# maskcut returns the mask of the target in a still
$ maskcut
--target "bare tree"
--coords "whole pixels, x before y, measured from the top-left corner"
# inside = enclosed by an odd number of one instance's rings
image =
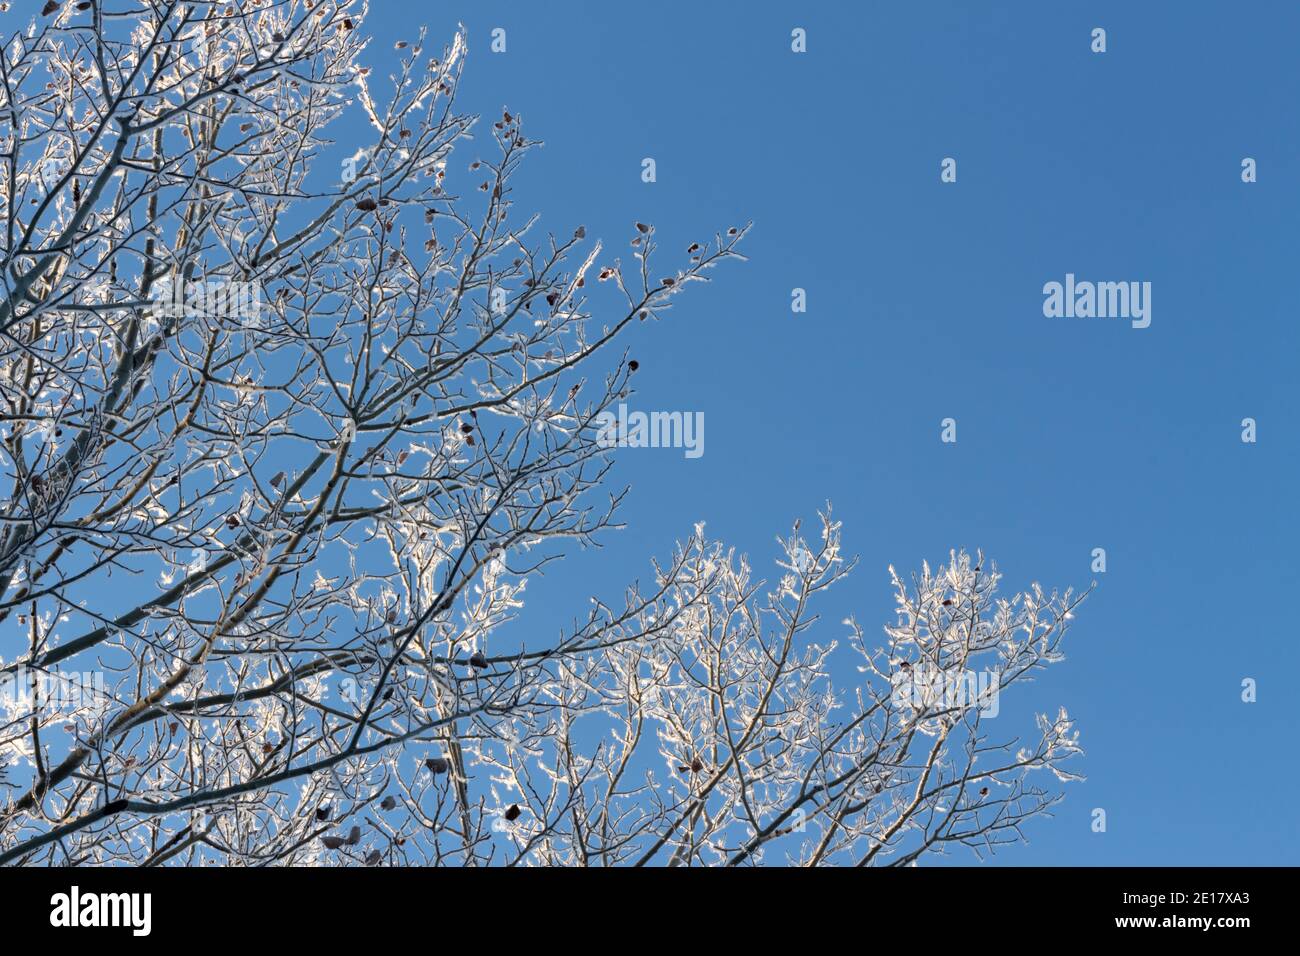
[[[621,492],[606,490],[610,450],[598,437],[597,416],[626,395],[637,365],[615,343],[633,323],[660,317],[684,289],[737,252],[744,225],[689,247],[670,275],[651,269],[655,229],[636,223],[629,268],[578,229],[537,240],[537,219],[515,216],[511,176],[536,143],[508,110],[488,126],[454,108],[467,50],[462,35],[431,58],[422,36],[397,46],[398,68],[378,92],[362,63],[361,6],[348,0],[248,0],[225,2],[54,3],[7,39],[0,60],[0,207],[4,222],[0,358],[4,477],[0,571],[0,678],[29,691],[0,700],[0,863],[344,864],[906,862],[955,842],[992,849],[1057,798],[1028,779],[1078,750],[1068,718],[1043,719],[1033,745],[991,742],[981,726],[997,693],[1055,659],[1075,597],[1038,592],[996,602],[997,576],[964,556],[898,590],[900,619],[877,650],[851,625],[865,680],[847,696],[829,681],[830,645],[809,643],[813,598],[849,570],[829,515],[814,549],[795,532],[783,544],[784,576],[765,599],[745,562],[697,532],[616,606],[600,602],[554,643],[505,648],[493,635],[519,611],[527,576],[614,525]],[[346,110],[368,119],[369,139],[334,172],[326,130]],[[994,685],[951,694],[987,658]],[[69,674],[103,675],[54,700]]]

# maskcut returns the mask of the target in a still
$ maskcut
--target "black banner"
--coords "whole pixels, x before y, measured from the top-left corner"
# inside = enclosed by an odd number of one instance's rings
[[[773,933],[811,923],[821,941],[843,937],[870,946],[877,932],[882,939],[948,937],[967,941],[1033,939],[1045,932],[1081,939],[1098,935],[1182,941],[1195,934],[1226,946],[1257,929],[1282,930],[1281,911],[1296,876],[1294,869],[1067,868],[943,868],[890,871],[756,869],[726,873],[649,870],[615,873],[445,869],[0,869],[10,932],[17,938],[103,940],[125,945],[186,943],[193,940],[341,944],[347,933],[383,946],[478,936],[496,948],[508,939],[535,940],[566,924],[573,930],[611,920],[616,942],[634,929],[640,939],[662,936],[664,943],[732,934]]]

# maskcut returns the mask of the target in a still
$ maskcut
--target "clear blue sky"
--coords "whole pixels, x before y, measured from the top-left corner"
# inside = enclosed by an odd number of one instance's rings
[[[621,451],[616,478],[632,485],[622,532],[529,585],[528,632],[556,631],[596,593],[611,599],[700,519],[771,574],[774,536],[830,498],[862,563],[850,584],[828,595],[821,638],[841,637],[844,614],[881,626],[892,611],[886,565],[909,569],[958,547],[986,549],[1013,587],[1089,585],[1091,549],[1105,547],[1110,567],[1076,621],[1064,663],[1004,701],[998,731],[1030,731],[1029,711],[1066,705],[1082,730],[1085,782],[1071,785],[1056,817],[1030,826],[1030,845],[1001,852],[998,862],[1022,864],[1297,864],[1295,694],[1300,665],[1294,616],[1297,522],[1295,234],[1300,217],[1299,3],[943,2],[373,3],[371,61],[382,76],[394,42],[424,21],[437,48],[463,20],[472,45],[461,105],[490,116],[507,105],[546,146],[522,171],[515,198],[561,236],[579,224],[620,250],[634,219],[655,222],[666,251],[752,218],[751,263],[718,269],[713,285],[692,289],[662,324],[638,328],[630,344],[640,362],[634,408],[705,412],[706,454],[691,461],[675,450]],[[1153,324],[1043,317],[1041,286],[1070,272],[1084,279],[1151,281]],[[958,444],[941,445],[939,421],[957,418]],[[1259,703],[1240,702],[1241,678],[1259,680]],[[940,183],[940,160],[958,159],[958,183]],[[807,289],[808,313],[790,313],[791,288]],[[1090,832],[1091,808],[1107,809],[1108,833]],[[808,53],[790,52],[790,30],[807,29]],[[1108,52],[1090,53],[1090,30],[1106,28]],[[655,157],[659,182],[641,183],[640,160]],[[492,28],[507,29],[507,53],[489,52]],[[1240,420],[1257,419],[1258,443],[1242,443]],[[1242,184],[1240,163],[1256,158],[1259,182]]]

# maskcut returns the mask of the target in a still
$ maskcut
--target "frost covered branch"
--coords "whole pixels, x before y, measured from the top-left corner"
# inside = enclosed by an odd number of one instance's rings
[[[635,223],[628,268],[577,225],[543,237],[537,217],[516,214],[513,175],[537,143],[510,110],[484,122],[455,108],[469,50],[463,35],[431,54],[422,34],[397,45],[398,68],[380,84],[365,66],[362,3],[303,0],[64,4],[13,29],[0,53],[0,479],[0,681],[10,688],[0,710],[0,862],[14,864],[702,864],[906,862],[955,842],[991,850],[1056,798],[1033,784],[1035,770],[1070,779],[1062,763],[1078,749],[1068,718],[1042,718],[1036,742],[992,742],[983,728],[986,699],[897,692],[903,670],[966,674],[982,661],[1003,690],[1055,660],[1074,598],[1033,593],[998,603],[995,574],[963,556],[899,589],[899,618],[874,650],[854,624],[845,645],[812,643],[816,598],[850,569],[829,516],[814,548],[794,532],[782,545],[783,574],[769,592],[735,554],[697,532],[615,603],[598,602],[563,635],[517,647],[502,636],[538,570],[617,525],[621,491],[609,488],[610,450],[597,440],[599,415],[628,395],[636,366],[616,341],[635,323],[664,315],[687,288],[738,252],[745,225],[690,246],[674,271],[654,269],[655,228]],[[847,690],[831,681],[832,654],[857,653],[863,681]],[[329,132],[345,113],[364,118],[367,139],[338,148]],[[67,676],[93,677],[64,700]]]

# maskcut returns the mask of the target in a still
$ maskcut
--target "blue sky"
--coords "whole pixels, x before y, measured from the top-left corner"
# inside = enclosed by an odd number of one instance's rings
[[[1300,854],[1295,815],[1277,811],[1300,783],[1295,750],[1297,639],[1288,600],[1295,572],[1297,445],[1294,396],[1297,187],[1300,5],[1289,3],[744,3],[374,3],[370,59],[382,74],[394,42],[425,22],[436,47],[463,21],[472,47],[460,105],[490,116],[507,105],[546,146],[521,171],[515,199],[561,236],[579,224],[620,250],[634,220],[654,222],[665,253],[752,218],[748,264],[730,264],[629,342],[641,368],[634,408],[705,412],[706,454],[690,461],[678,450],[623,450],[615,478],[631,485],[623,531],[529,585],[528,631],[559,630],[595,593],[612,599],[699,520],[772,575],[775,536],[831,499],[860,569],[825,601],[821,639],[840,637],[846,612],[877,628],[891,617],[887,564],[906,570],[945,559],[950,548],[982,548],[1000,564],[1008,588],[1100,584],[1077,618],[1064,663],[1004,701],[998,732],[1029,732],[1029,712],[1065,705],[1078,720],[1086,755],[1056,817],[1030,826],[1030,844],[999,853],[1002,864],[1296,864]],[[1152,282],[1152,324],[1044,317],[1042,286],[1069,273],[1088,280]],[[1259,680],[1258,703],[1240,702],[1242,678]],[[942,418],[958,420],[957,444],[940,443]],[[940,183],[942,158],[958,160],[958,182]],[[1108,832],[1091,832],[1091,808],[1107,809]],[[1107,53],[1090,52],[1092,28],[1107,29]],[[807,289],[807,313],[790,312],[792,288]],[[790,52],[792,28],[806,28],[808,52]],[[1258,161],[1258,183],[1241,182],[1242,158]],[[1108,573],[1089,570],[1094,547],[1108,551]],[[1242,418],[1257,419],[1258,442],[1241,442]],[[489,51],[492,28],[506,29],[507,52]],[[641,159],[656,159],[658,182],[641,182]]]

